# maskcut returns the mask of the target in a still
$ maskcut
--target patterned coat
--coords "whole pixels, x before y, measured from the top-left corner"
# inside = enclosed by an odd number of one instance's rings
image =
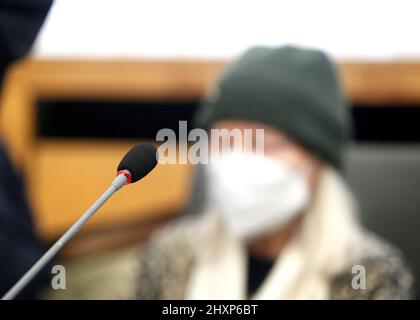
[[[186,288],[190,274],[196,259],[188,234],[191,227],[189,223],[181,222],[165,228],[152,238],[148,245],[144,247],[138,260],[137,268],[135,296],[136,299],[185,299]],[[413,298],[413,278],[404,262],[400,251],[375,235],[365,232],[362,251],[363,253],[359,261],[354,261],[354,265],[363,265],[366,270],[367,285],[365,289],[353,289],[352,280],[354,276],[350,269],[331,278],[329,282],[330,288],[330,299],[408,299]]]

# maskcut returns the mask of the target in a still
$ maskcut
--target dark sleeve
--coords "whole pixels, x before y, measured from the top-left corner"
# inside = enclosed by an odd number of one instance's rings
[[[25,55],[29,51],[36,36],[45,19],[52,2],[52,0],[0,0],[0,51],[2,58],[9,61],[20,58]]]
[[[42,248],[35,234],[31,218],[31,213],[25,195],[23,184],[21,179],[14,171],[3,146],[0,140],[0,262],[0,295],[4,294],[28,269],[42,254]],[[20,295],[21,298],[34,298],[39,285],[44,284],[47,278],[46,273],[41,273]]]
[[[42,25],[52,3],[52,0],[0,0],[0,89],[2,82],[3,74],[10,63],[22,57],[28,53]]]
[[[26,198],[22,181],[19,175],[14,171],[4,147],[0,140],[0,265],[0,295],[2,295],[15,283],[42,254],[42,248],[35,234],[30,211]],[[51,5],[52,0],[0,0],[0,95],[3,75],[8,65],[15,60],[21,58],[29,51]],[[48,279],[47,273],[43,272],[26,287],[18,297],[23,298],[34,298],[38,288]]]

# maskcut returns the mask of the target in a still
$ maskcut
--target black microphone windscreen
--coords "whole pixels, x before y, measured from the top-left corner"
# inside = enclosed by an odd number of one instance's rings
[[[154,169],[157,164],[158,156],[156,148],[150,144],[138,144],[131,148],[123,158],[120,163],[117,170],[119,171],[124,170],[128,170],[131,175],[131,183],[135,182],[141,179]]]

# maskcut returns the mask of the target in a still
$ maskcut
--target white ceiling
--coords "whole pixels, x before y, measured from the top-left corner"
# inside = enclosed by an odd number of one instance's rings
[[[338,58],[371,59],[420,58],[420,1],[411,0],[319,0],[315,1],[291,0],[276,1],[256,0],[247,1],[227,0],[148,0],[55,0],[55,3],[35,44],[33,54],[38,57],[67,58],[93,57],[100,58],[228,58],[255,44],[276,45],[290,43],[321,48]]]

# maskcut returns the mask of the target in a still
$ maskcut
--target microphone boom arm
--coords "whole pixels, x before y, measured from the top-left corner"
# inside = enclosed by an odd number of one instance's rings
[[[2,300],[9,300],[14,299],[27,284],[32,280],[59,251],[78,231],[114,193],[126,184],[128,180],[124,173],[117,175],[111,185],[89,209],[65,232],[50,248],[20,279],[2,298]]]

